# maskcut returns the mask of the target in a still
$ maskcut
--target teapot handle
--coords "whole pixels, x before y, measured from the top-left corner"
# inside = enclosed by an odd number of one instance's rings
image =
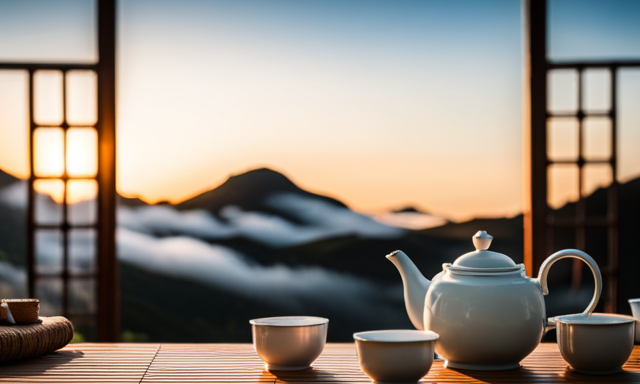
[[[602,289],[602,279],[600,270],[597,264],[591,256],[579,250],[571,249],[566,249],[555,253],[548,257],[541,265],[537,279],[541,286],[543,295],[547,295],[549,293],[547,283],[547,277],[550,267],[558,260],[566,258],[576,258],[585,262],[590,268],[594,276],[595,282],[595,291],[592,299],[588,306],[583,312],[585,314],[591,314],[595,309],[600,297]],[[549,318],[547,322],[548,325],[547,329],[551,329],[555,327],[555,322],[553,318]]]

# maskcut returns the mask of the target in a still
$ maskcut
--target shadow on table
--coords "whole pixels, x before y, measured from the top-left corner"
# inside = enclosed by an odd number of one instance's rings
[[[546,382],[562,382],[562,375],[555,374],[551,373],[547,376],[541,377],[539,372],[535,372],[524,367],[521,367],[516,369],[500,371],[476,371],[456,369],[449,368],[461,374],[487,384],[513,382],[540,382],[542,378]]]
[[[57,351],[38,357],[0,363],[0,378],[22,377],[40,375],[45,372],[70,362],[84,355],[84,353],[79,351]]]
[[[599,375],[592,375],[576,372],[572,370],[567,367],[564,372],[563,377],[567,379],[567,381],[572,382],[596,381],[612,383],[610,382],[624,382],[629,383],[640,382],[640,373],[628,371],[624,371],[617,373],[613,374]]]
[[[594,381],[611,383],[616,382],[640,382],[640,373],[625,371],[616,374],[600,375],[592,375],[575,372],[567,368],[560,373],[554,372],[543,374],[539,371],[535,371],[522,367],[518,369],[503,371],[477,371],[455,370],[459,373],[484,383],[490,384],[512,382],[567,382],[571,383],[580,382],[590,382]]]
[[[338,377],[331,372],[320,370],[316,368],[310,368],[305,370],[297,371],[271,371],[270,373],[276,377],[279,380],[286,382],[330,382]]]

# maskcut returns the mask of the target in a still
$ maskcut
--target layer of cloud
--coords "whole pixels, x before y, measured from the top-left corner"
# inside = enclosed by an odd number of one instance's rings
[[[22,209],[27,209],[28,186],[26,181],[17,181],[1,189],[0,190],[0,203],[13,208]]]
[[[117,233],[118,256],[120,260],[157,274],[172,276],[205,284],[230,293],[291,310],[301,310],[309,308],[338,310],[342,308],[356,318],[374,316],[375,312],[402,300],[400,287],[390,291],[366,279],[317,267],[304,267],[296,268],[283,265],[263,266],[254,263],[243,255],[228,248],[185,236],[158,238],[151,235],[120,228]],[[0,262],[0,296],[5,297],[26,297],[26,275],[24,270],[5,262]],[[59,271],[61,256],[56,250],[60,240],[57,236],[47,235],[38,240],[42,250],[37,254],[39,268],[44,272]],[[46,315],[59,313],[61,285],[53,281],[45,280],[36,293],[43,303],[42,313]],[[87,270],[93,263],[90,249],[93,239],[86,237],[71,238],[71,246],[78,251],[70,260],[72,271]],[[70,291],[74,308],[88,310],[96,306],[91,287],[74,286]]]
[[[136,208],[120,207],[118,210],[118,226],[127,229],[142,233],[159,235],[163,236],[180,235],[185,235],[212,240],[229,238],[238,235],[238,230],[216,219],[214,216],[203,210],[184,211],[179,211],[169,206],[144,206]]]
[[[209,285],[252,299],[271,303],[285,308],[296,309],[313,307],[344,308],[358,316],[370,316],[372,309],[380,310],[380,303],[389,300],[401,300],[401,295],[391,297],[380,287],[365,279],[316,267],[293,268],[284,265],[262,266],[253,263],[242,255],[228,248],[217,245],[212,245],[197,239],[186,237],[159,238],[126,229],[120,228],[118,232],[118,253],[120,259],[150,271],[195,281]]]
[[[414,230],[419,230],[441,226],[449,222],[445,219],[437,216],[419,212],[392,212],[390,213],[381,214],[373,216],[373,219],[382,224],[390,226]]]
[[[405,233],[403,229],[382,224],[367,216],[316,198],[306,197],[298,194],[288,193],[280,193],[268,197],[265,203],[279,211],[295,217],[299,220],[325,233],[332,235],[338,234],[343,235],[351,234],[360,236],[364,238],[396,238],[401,236]]]
[[[355,317],[364,319],[391,305],[396,305],[402,300],[400,287],[394,291],[396,295],[366,279],[317,267],[292,267],[284,265],[263,266],[253,262],[249,255],[244,255],[224,246],[211,244],[206,241],[242,236],[276,247],[288,246],[325,238],[350,234],[365,237],[388,238],[402,235],[404,230],[380,224],[368,217],[319,200],[290,194],[273,196],[266,202],[275,210],[297,218],[302,224],[291,222],[279,216],[258,212],[248,212],[233,206],[224,207],[221,220],[203,210],[180,211],[168,206],[121,207],[118,211],[117,247],[119,259],[155,273],[191,280],[251,299],[294,310],[309,308],[343,309]],[[95,233],[91,230],[75,230],[70,236],[70,268],[72,272],[89,271],[94,267],[95,249]],[[60,233],[55,231],[40,231],[36,238],[36,254],[38,269],[43,272],[59,272],[62,264]],[[6,297],[25,297],[25,271],[0,262],[0,293]],[[54,313],[60,302],[61,286],[49,283],[37,293],[43,300],[43,313]],[[24,186],[12,185],[0,191],[0,203],[24,210]],[[45,196],[38,196],[38,209],[43,221],[55,222],[60,214],[60,206]],[[94,304],[91,287],[73,287],[74,304],[85,308]]]
[[[272,247],[287,247],[328,238],[350,235],[359,236],[363,238],[396,238],[404,235],[404,229],[395,226],[383,224],[367,216],[316,198],[306,197],[298,194],[282,193],[267,197],[265,203],[276,212],[282,212],[284,216],[297,218],[298,223],[292,222],[279,215],[247,211],[232,205],[223,208],[220,213],[222,220],[203,210],[179,211],[169,206],[144,206],[135,208],[119,207],[117,214],[119,227],[142,233],[160,236],[188,236],[211,241],[240,237],[248,238]],[[35,211],[37,222],[44,224],[56,224],[62,221],[62,207],[46,195],[36,194]],[[13,208],[26,209],[26,186],[24,182],[17,182],[0,190],[0,203]],[[94,200],[78,202],[69,206],[69,218],[73,223],[80,224],[94,222],[96,208]]]
[[[118,222],[120,227],[142,233],[166,236],[183,235],[208,240],[228,239],[234,237],[245,237],[273,247],[286,247],[337,236],[354,235],[366,238],[396,238],[405,234],[403,229],[382,224],[369,217],[318,199],[306,197],[295,194],[278,194],[267,198],[266,204],[275,210],[297,219],[304,224],[294,223],[280,216],[261,212],[245,211],[234,205],[224,207],[219,214],[225,220],[219,220],[205,210],[180,211],[168,206],[147,206],[136,208],[121,207],[118,212]]]

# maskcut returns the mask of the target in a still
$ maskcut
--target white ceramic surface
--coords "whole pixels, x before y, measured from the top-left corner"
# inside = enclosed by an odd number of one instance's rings
[[[590,256],[578,250],[564,250],[551,255],[542,265],[537,279],[527,277],[522,264],[516,265],[508,256],[488,250],[492,237],[484,231],[480,231],[472,238],[477,250],[461,256],[452,264],[443,264],[443,270],[430,281],[423,276],[406,254],[399,250],[386,256],[399,269],[404,285],[405,303],[410,319],[417,329],[434,331],[440,335],[435,351],[447,360],[447,367],[477,370],[500,370],[518,368],[521,360],[535,349],[545,332],[546,315],[543,296],[548,293],[546,280],[549,269],[557,260],[569,257],[578,258],[588,264],[592,271],[596,282],[594,296],[585,313],[592,313],[599,299],[602,287],[602,280],[598,266]]]
[[[586,314],[565,315],[553,318],[556,325],[557,341],[562,356],[572,369],[578,372],[590,374],[607,374],[621,371],[623,365],[628,359],[633,349],[634,339],[634,325],[635,321],[633,317],[621,315],[595,313],[590,315]]]
[[[362,371],[377,383],[417,383],[429,370],[433,362],[434,354],[434,345],[439,336],[435,332],[414,330],[384,330],[355,333],[354,336],[359,364]]]
[[[629,299],[628,301],[630,305],[632,312],[632,314],[636,321],[635,324],[635,343],[640,343],[640,298],[635,298],[637,299]]]
[[[274,317],[249,320],[252,327],[253,342],[256,352],[264,362],[266,370],[300,370],[309,368],[321,353],[326,342],[329,319],[324,318],[299,316],[301,317]]]

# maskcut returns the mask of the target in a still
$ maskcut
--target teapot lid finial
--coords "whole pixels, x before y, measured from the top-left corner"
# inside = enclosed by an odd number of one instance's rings
[[[492,236],[488,234],[485,230],[479,230],[472,238],[474,246],[475,246],[476,250],[487,250],[489,247],[493,238]]]
[[[515,262],[512,259],[505,255],[500,253],[488,250],[488,249],[491,244],[493,237],[484,230],[479,230],[472,238],[476,250],[465,254],[459,257],[454,261],[453,266],[470,268],[483,269],[512,268],[516,266]]]

